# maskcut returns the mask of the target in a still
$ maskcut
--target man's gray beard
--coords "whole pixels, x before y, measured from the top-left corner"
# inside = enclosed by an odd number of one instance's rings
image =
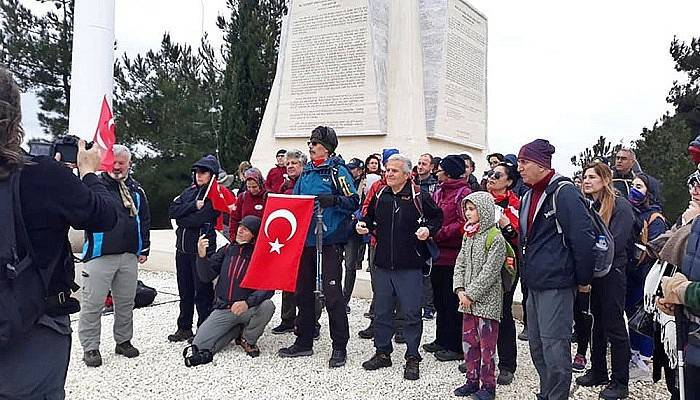
[[[119,174],[112,172],[109,173],[110,177],[111,177],[116,180],[122,181],[126,179],[128,175],[123,173],[119,173]]]

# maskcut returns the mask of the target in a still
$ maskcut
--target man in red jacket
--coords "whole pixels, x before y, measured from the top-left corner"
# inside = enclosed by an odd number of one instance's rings
[[[285,180],[285,176],[287,171],[286,166],[286,155],[287,151],[281,148],[276,154],[276,165],[268,172],[267,177],[265,181],[265,189],[269,192],[273,193],[277,193],[280,187]]]

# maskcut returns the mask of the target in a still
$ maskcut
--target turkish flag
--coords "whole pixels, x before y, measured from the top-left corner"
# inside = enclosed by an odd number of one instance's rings
[[[98,125],[93,139],[94,143],[101,149],[102,157],[100,170],[108,172],[112,171],[114,162],[113,146],[116,142],[114,121],[112,112],[105,96],[103,99]]]
[[[210,184],[206,197],[211,201],[214,209],[221,212],[230,214],[231,210],[228,206],[236,204],[236,199],[232,192],[227,188],[218,184],[218,181],[214,178],[212,178]],[[222,232],[224,227],[223,222],[223,213],[217,219],[217,223],[215,229]]]
[[[247,288],[265,290],[282,290],[295,293],[299,264],[304,245],[313,214],[314,206],[314,196],[287,195],[269,193],[262,220],[261,228],[258,234],[250,264],[241,286]]]

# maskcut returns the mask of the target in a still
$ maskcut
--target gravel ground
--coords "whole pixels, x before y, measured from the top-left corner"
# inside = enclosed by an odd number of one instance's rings
[[[183,344],[167,342],[167,335],[174,332],[178,309],[175,274],[169,273],[141,272],[140,277],[146,284],[157,288],[160,292],[156,299],[156,306],[136,310],[134,314],[135,336],[132,342],[141,352],[141,356],[131,360],[114,355],[111,328],[113,320],[111,315],[103,316],[102,345],[103,367],[89,368],[82,363],[82,351],[76,333],[73,337],[72,356],[66,384],[67,399],[219,399],[223,398],[268,399],[294,399],[301,398],[324,399],[442,399],[452,397],[453,389],[464,383],[464,378],[457,370],[457,362],[437,362],[432,355],[424,354],[424,360],[421,364],[421,380],[410,382],[402,378],[404,345],[395,345],[394,367],[370,372],[362,370],[361,364],[374,353],[372,341],[360,339],[356,332],[365,328],[369,321],[362,316],[370,303],[366,300],[353,299],[351,304],[352,312],[349,316],[351,337],[348,347],[348,363],[345,367],[331,370],[326,366],[331,344],[328,332],[326,314],[323,314],[321,339],[315,343],[314,356],[294,359],[281,359],[276,354],[277,349],[293,343],[293,335],[273,335],[268,331],[280,321],[278,311],[258,343],[262,353],[260,357],[251,359],[238,346],[230,345],[215,356],[212,364],[190,368],[185,367],[182,360]],[[518,369],[513,385],[499,387],[496,394],[498,399],[534,399],[538,383],[537,375],[530,360],[526,342],[518,341]],[[634,383],[630,388],[630,399],[665,399],[669,397],[662,384]],[[577,399],[595,399],[600,388],[590,390],[574,386],[571,397]],[[423,344],[434,340],[435,322],[427,320],[424,324]],[[273,299],[279,308],[281,297],[278,293]],[[77,320],[72,327],[77,331]]]

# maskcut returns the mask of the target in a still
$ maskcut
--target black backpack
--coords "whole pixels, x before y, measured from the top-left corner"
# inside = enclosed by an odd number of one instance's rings
[[[0,231],[0,348],[5,346],[12,341],[29,331],[39,318],[45,313],[46,303],[46,296],[50,276],[47,271],[36,268],[32,262],[33,252],[24,223],[19,198],[19,191],[20,173],[16,172],[0,182],[0,219],[4,227]]]

